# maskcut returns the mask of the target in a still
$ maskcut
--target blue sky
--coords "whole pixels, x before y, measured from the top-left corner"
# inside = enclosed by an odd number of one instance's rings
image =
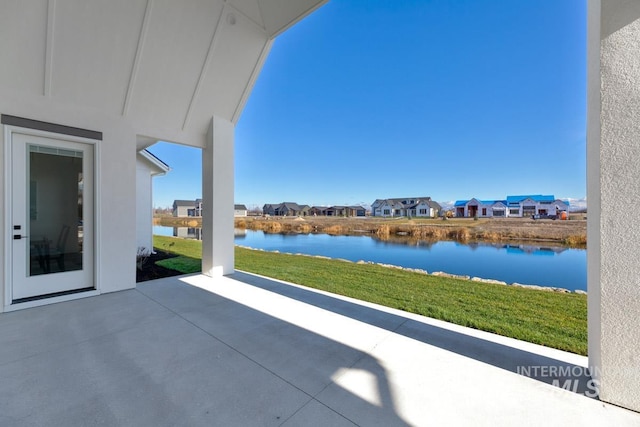
[[[586,192],[586,0],[333,0],[277,38],[236,127],[235,201],[249,206],[290,201],[312,205],[369,204],[378,198],[428,196],[441,202],[474,197],[482,199],[503,198],[510,194],[553,194],[561,198],[584,199]],[[170,206],[174,200],[200,197],[200,150],[161,143],[150,150],[173,168],[167,176],[154,179],[154,206]]]

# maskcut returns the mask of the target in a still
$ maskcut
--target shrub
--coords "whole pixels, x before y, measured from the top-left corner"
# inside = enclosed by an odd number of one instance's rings
[[[142,269],[144,265],[150,256],[152,251],[144,247],[138,247],[137,249],[136,262],[136,266],[138,270],[142,271]]]

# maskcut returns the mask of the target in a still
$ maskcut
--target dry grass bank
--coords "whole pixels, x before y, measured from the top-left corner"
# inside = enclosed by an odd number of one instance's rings
[[[451,219],[444,221],[440,219],[390,219],[368,218],[316,218],[282,218],[250,218],[236,219],[236,227],[268,232],[315,233],[324,233],[338,235],[353,235],[370,234],[382,239],[391,239],[397,237],[413,240],[454,240],[463,242],[472,241],[506,242],[511,241],[528,241],[547,242],[579,248],[586,248],[586,220],[559,221],[547,220],[535,220],[519,218],[513,219]]]
[[[472,241],[505,242],[545,242],[579,248],[586,248],[586,219],[574,219],[566,221],[536,220],[525,218],[483,219],[452,218],[447,220],[437,219],[414,219],[351,218],[311,217],[300,218],[290,217],[245,217],[235,219],[235,228],[255,230],[262,230],[268,233],[323,233],[335,235],[355,235],[370,234],[382,239],[393,239],[398,237],[410,240],[454,240],[463,242]],[[155,218],[160,225],[175,226],[201,226],[200,218],[163,218]]]

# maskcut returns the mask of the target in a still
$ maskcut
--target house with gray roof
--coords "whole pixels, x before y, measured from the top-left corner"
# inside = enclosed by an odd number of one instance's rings
[[[234,217],[246,217],[248,211],[247,207],[243,204],[234,204]]]
[[[385,217],[400,217],[404,216],[411,217],[435,217],[439,216],[441,209],[441,205],[431,199],[431,197],[411,197],[407,198],[399,198],[377,199],[372,203],[371,208],[372,216]]]
[[[193,217],[199,215],[195,215],[196,211],[196,200],[174,200],[173,207],[173,217]]]
[[[279,204],[265,204],[263,207],[263,214],[273,216],[304,216],[308,215],[310,208],[308,205],[299,205],[293,202],[283,202]]]
[[[319,206],[300,205],[292,202],[284,202],[279,204],[265,204],[263,207],[263,214],[273,216],[325,216],[348,217],[364,217],[366,214],[366,209],[361,206],[344,206],[338,205],[329,207]]]
[[[366,214],[366,209],[360,206],[343,206],[338,205],[329,207],[325,211],[325,216],[350,217],[364,217]]]

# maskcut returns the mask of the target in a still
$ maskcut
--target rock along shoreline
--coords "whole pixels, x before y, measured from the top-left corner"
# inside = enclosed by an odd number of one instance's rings
[[[440,271],[436,271],[431,273],[423,269],[418,269],[405,267],[389,264],[360,260],[356,262],[340,258],[334,258],[318,255],[311,255],[300,253],[281,252],[277,250],[269,251],[262,249],[258,249],[240,245],[235,245],[242,248],[251,250],[275,253],[281,253],[287,255],[292,255],[339,261],[357,264],[363,264],[374,265],[422,274],[470,281],[482,283],[502,285],[542,291],[562,293],[573,293],[586,295],[587,291],[579,290],[572,291],[566,288],[542,286],[529,284],[522,284],[517,282],[509,283],[499,280],[468,276],[469,275],[456,275]]]

